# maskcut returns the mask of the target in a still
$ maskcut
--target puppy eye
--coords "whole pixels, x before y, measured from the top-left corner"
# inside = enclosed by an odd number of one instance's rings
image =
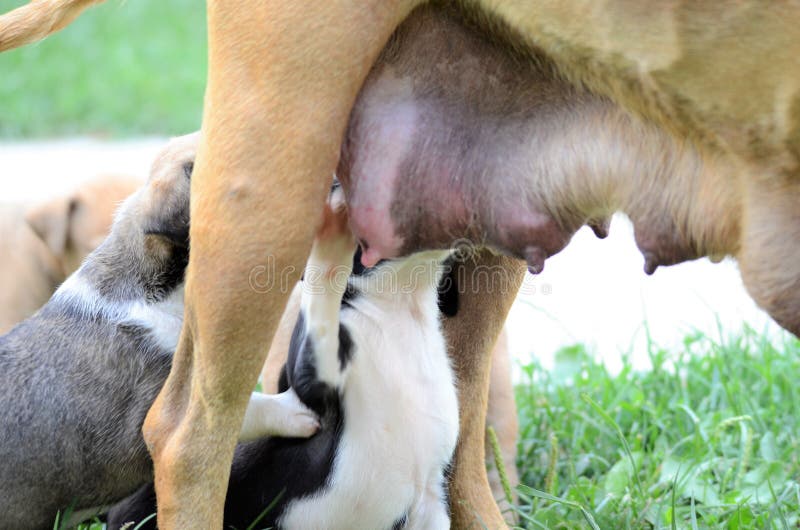
[[[193,161],[189,161],[191,162],[186,162],[183,166],[183,168],[184,174],[187,179],[191,179],[194,164]]]

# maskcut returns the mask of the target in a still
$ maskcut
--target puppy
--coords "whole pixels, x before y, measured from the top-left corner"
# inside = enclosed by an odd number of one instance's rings
[[[188,258],[189,182],[196,139],[195,135],[174,140],[156,160],[146,186],[122,203],[109,236],[39,311],[0,339],[0,529],[51,528],[58,511],[68,508],[80,510],[118,501],[152,478],[152,465],[140,430],[145,416],[167,376],[183,320],[183,277]],[[290,392],[277,396],[254,395],[249,404],[241,436],[249,440],[265,435],[310,436],[318,427],[317,418]]]
[[[449,252],[434,251],[382,263],[367,271],[361,266],[343,209],[327,210],[304,274],[300,313],[293,331],[288,358],[281,375],[280,388],[291,387],[322,419],[322,429],[309,440],[270,439],[238,446],[233,466],[225,509],[225,527],[248,527],[258,520],[258,526],[292,529],[449,529],[445,472],[451,460],[458,435],[458,408],[455,384],[441,328],[437,298],[440,264]],[[108,529],[116,529],[131,521],[139,522],[156,510],[151,486],[110,511]]]
[[[84,183],[71,193],[35,205],[8,204],[0,205],[0,255],[5,256],[0,266],[0,334],[6,333],[12,326],[31,315],[45,303],[65,278],[75,271],[86,256],[99,245],[110,229],[113,212],[117,205],[141,186],[142,181],[133,177],[119,176],[103,176]]]
[[[499,336],[491,355],[491,366],[486,427],[492,426],[496,432],[507,477],[512,487],[519,484],[516,462],[519,427],[511,373],[511,358],[506,329]],[[300,311],[302,290],[302,284],[298,283],[292,292],[275,334],[260,378],[262,390],[267,393],[277,393],[279,388],[279,380],[288,355],[290,340]],[[493,496],[504,513],[511,507],[505,497],[505,492],[496,466],[494,452],[487,438],[485,452],[489,482]],[[446,305],[440,297],[440,307],[443,311],[444,318],[449,318],[457,310],[458,300],[452,297],[458,292],[453,289]],[[354,267],[361,267],[361,263],[354,263]]]

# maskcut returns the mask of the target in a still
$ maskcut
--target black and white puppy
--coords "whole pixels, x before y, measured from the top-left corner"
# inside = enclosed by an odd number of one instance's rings
[[[183,320],[183,277],[188,258],[190,172],[197,142],[197,134],[173,140],[155,161],[147,184],[123,203],[116,216],[111,233],[40,311],[0,338],[0,530],[52,529],[58,510],[79,510],[115,503],[152,479],[152,465],[140,431],[145,416],[167,376]],[[310,436],[319,427],[316,415],[300,403],[293,391],[277,396],[254,394],[246,414],[241,438],[250,440],[266,435]]]
[[[293,388],[302,401],[320,416],[322,427],[311,439],[268,439],[238,446],[234,461],[225,510],[225,527],[247,528],[257,520],[257,528],[272,527],[287,529],[449,529],[445,473],[454,452],[459,426],[456,388],[440,324],[437,288],[446,252],[426,252],[403,259],[380,262],[375,268],[351,272],[355,247],[342,206],[327,209],[324,223],[315,241],[302,284],[302,305],[281,379],[281,389]],[[153,488],[148,486],[113,509],[108,516],[108,528],[113,530],[130,521],[140,522],[155,511]]]

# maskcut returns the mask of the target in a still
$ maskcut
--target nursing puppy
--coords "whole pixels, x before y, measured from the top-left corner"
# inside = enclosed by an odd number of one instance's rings
[[[31,315],[49,300],[57,287],[80,266],[83,259],[103,241],[111,226],[113,213],[118,204],[143,184],[141,179],[122,176],[102,176],[82,184],[70,193],[36,204],[0,204],[0,256],[4,257],[0,265],[0,334],[4,334],[14,325]]]
[[[488,403],[485,426],[495,429],[507,478],[512,487],[520,484],[516,467],[517,445],[519,430],[517,407],[515,402],[512,378],[510,346],[506,329],[503,329],[491,353],[491,365]],[[277,393],[279,389],[279,380],[288,356],[290,341],[300,312],[302,289],[302,283],[298,283],[293,290],[272,342],[260,378],[262,390],[267,393]],[[487,438],[485,458],[492,495],[504,514],[511,507],[507,501],[495,460],[495,454]],[[449,292],[440,291],[440,307],[445,322],[457,314],[459,303],[456,281],[448,281],[441,284],[452,288]],[[359,251],[353,266],[363,268],[360,263],[361,252]],[[455,274],[450,276],[452,280],[456,280]]]
[[[0,530],[51,528],[58,511],[70,508],[81,510],[117,501],[152,479],[152,465],[141,432],[144,417],[167,377],[183,320],[183,276],[188,258],[189,181],[197,137],[193,135],[174,140],[155,162],[147,185],[124,202],[114,222],[111,234],[40,310],[0,339]],[[319,425],[316,418],[291,392],[278,396],[253,395],[241,435],[244,440],[271,434],[310,436]]]
[[[451,461],[458,434],[458,407],[454,380],[441,327],[437,295],[442,262],[449,252],[433,251],[381,263],[369,270],[361,268],[344,210],[334,199],[334,210],[328,208],[305,271],[300,314],[292,335],[288,358],[281,375],[280,388],[292,387],[303,402],[321,416],[322,429],[309,440],[268,439],[238,446],[233,465],[225,509],[225,527],[248,528],[274,500],[274,507],[258,521],[258,526],[292,529],[449,529],[445,471]],[[125,522],[140,521],[156,511],[154,491],[148,486],[110,512],[108,529],[119,529]]]

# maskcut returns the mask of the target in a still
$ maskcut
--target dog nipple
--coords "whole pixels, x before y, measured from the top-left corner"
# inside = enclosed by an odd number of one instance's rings
[[[370,248],[369,246],[362,242],[361,246],[362,250],[361,259],[361,264],[366,268],[370,268],[375,266],[380,260],[380,252],[374,248]]]
[[[587,223],[594,233],[597,238],[601,239],[605,239],[609,235],[610,223],[610,217],[605,219],[597,220],[591,220]]]
[[[645,253],[644,256],[645,257],[644,270],[645,274],[651,275],[655,272],[659,265],[658,261],[655,255],[651,253]]]
[[[524,254],[528,267],[528,271],[532,274],[536,275],[542,272],[544,268],[544,264],[547,257],[546,253],[542,248],[535,246],[529,246],[525,248]]]

